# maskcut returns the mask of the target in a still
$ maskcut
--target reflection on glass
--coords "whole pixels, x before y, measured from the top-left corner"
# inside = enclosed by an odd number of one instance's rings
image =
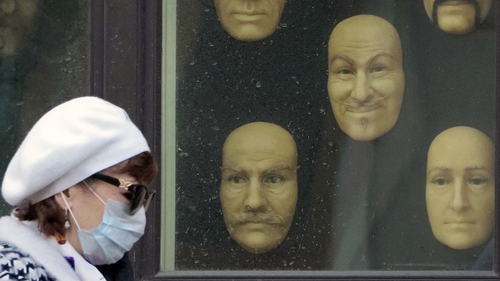
[[[36,27],[35,23],[39,13],[40,0],[3,0],[0,4],[0,18],[1,22],[0,35],[0,55],[4,56],[9,55],[13,55],[25,47],[29,42],[33,34]]]
[[[428,151],[427,170],[426,199],[429,219],[432,231],[437,240],[453,249],[462,250],[476,247],[490,240],[494,226],[495,190],[494,145],[487,135],[476,129],[469,127],[454,127],[441,132],[433,141]]]
[[[482,23],[488,15],[491,9],[492,1],[490,0],[463,0],[459,1],[453,0],[423,0],[424,6],[429,19],[434,23],[438,25],[440,29],[448,33],[455,34],[464,34],[470,32]]]
[[[330,37],[328,58],[329,66],[328,92],[335,117],[341,129],[354,140],[367,141],[373,140],[385,134],[393,128],[398,118],[403,97],[405,77],[403,72],[401,43],[396,29],[388,22],[380,17],[369,15],[361,15],[345,19],[335,27]]]
[[[88,92],[87,76],[88,72],[88,40],[85,21],[87,1],[75,0],[0,0],[0,181],[2,180],[6,167],[21,139],[38,118],[54,106],[72,97],[80,96]],[[1,200],[0,205],[0,214],[6,214],[11,208]]]
[[[254,253],[264,253],[278,246],[284,239],[290,227],[294,215],[297,199],[297,148],[292,136],[284,129],[271,123],[255,122],[240,127],[232,132],[227,138],[223,148],[222,177],[220,193],[220,197],[225,223],[232,238],[247,251]]]

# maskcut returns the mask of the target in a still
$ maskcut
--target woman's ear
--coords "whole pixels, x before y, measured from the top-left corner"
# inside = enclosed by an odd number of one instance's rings
[[[54,196],[56,203],[64,210],[71,207],[71,204],[72,200],[75,196],[75,189],[78,188],[78,184],[77,184],[55,195]],[[63,196],[65,196],[65,197],[63,200]],[[65,200],[64,199],[66,199],[66,203]]]

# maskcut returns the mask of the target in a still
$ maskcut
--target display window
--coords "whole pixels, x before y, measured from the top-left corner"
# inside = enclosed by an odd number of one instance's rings
[[[494,276],[495,182],[496,101],[495,94],[496,44],[495,3],[490,1],[235,1],[165,1],[163,25],[163,131],[163,163],[176,170],[164,170],[162,216],[162,268],[164,276],[192,276],[201,271],[211,276],[239,275],[267,273],[277,276],[284,272],[299,272],[297,276],[342,272],[356,276],[383,271],[389,275],[407,271],[427,276],[427,272],[478,272],[484,276]]]

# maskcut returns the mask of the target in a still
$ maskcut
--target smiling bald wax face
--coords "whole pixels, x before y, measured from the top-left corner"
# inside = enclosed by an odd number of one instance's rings
[[[494,227],[495,186],[494,163],[494,146],[490,139],[483,133],[473,128],[467,127],[455,127],[444,131],[434,139],[429,149],[427,164],[426,197],[428,215],[433,234],[437,240],[453,249],[461,250],[470,248],[483,244],[491,238]]]
[[[430,20],[439,26],[440,29],[448,33],[455,34],[464,34],[474,30],[476,26],[483,22],[489,14],[491,8],[492,2],[491,0],[423,0],[425,10]]]
[[[219,19],[223,27],[228,33],[232,37],[238,40],[245,41],[255,41],[263,39],[273,34],[279,23],[286,0],[214,0],[215,5]]]
[[[287,131],[276,125],[262,122],[257,122],[244,125],[231,133],[226,140],[223,149],[223,160],[220,193],[220,197],[224,219],[228,230],[231,236],[241,247],[252,253],[264,253],[278,246],[286,236],[291,225],[295,210],[298,195],[297,182],[297,151],[295,142],[292,137]]]
[[[328,92],[331,105],[338,124],[345,133],[354,140],[365,141],[370,141],[380,137],[392,129],[396,123],[398,119],[404,92],[404,78],[401,43],[398,33],[392,25],[382,18],[370,15],[361,15],[346,19],[337,25],[330,36],[329,45],[329,65]]]

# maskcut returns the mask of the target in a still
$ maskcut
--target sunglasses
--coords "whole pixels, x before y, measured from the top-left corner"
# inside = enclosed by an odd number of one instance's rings
[[[124,180],[101,174],[97,173],[89,177],[91,178],[100,180],[120,188],[124,188],[125,189],[133,194],[130,204],[129,209],[129,214],[132,215],[136,214],[139,209],[143,206],[146,212],[155,194],[155,190],[150,192],[146,186],[138,184],[133,184]]]

